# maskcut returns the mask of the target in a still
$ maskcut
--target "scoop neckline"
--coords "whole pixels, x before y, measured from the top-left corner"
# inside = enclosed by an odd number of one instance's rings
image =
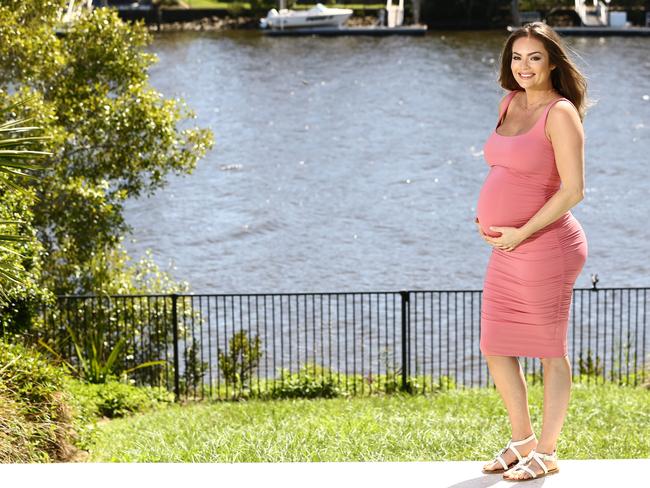
[[[533,131],[536,126],[545,115],[546,109],[550,105],[556,101],[566,98],[564,97],[560,97],[554,100],[553,100],[547,104],[544,110],[531,127],[530,129],[523,133],[509,136],[503,135],[497,132],[499,125],[495,126],[494,133],[500,137],[507,138],[513,138],[523,136]],[[517,90],[513,96],[509,100],[503,115],[507,115],[507,110],[509,106],[517,92],[521,91],[523,90]],[[500,120],[501,124],[504,121]]]

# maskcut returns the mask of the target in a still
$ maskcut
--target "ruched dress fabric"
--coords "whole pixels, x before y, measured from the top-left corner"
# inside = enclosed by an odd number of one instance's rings
[[[588,249],[587,240],[581,225],[568,210],[560,218],[531,235],[510,252],[493,247],[484,278],[480,329],[480,350],[485,355],[537,357],[561,357],[567,354],[567,335],[569,311],[574,284],[586,261]],[[489,231],[490,226],[520,227],[533,217],[560,187],[561,181],[556,165],[553,147],[544,130],[548,113],[554,103],[567,98],[559,98],[549,103],[530,131],[514,136],[503,136],[496,132],[517,90],[508,94],[506,103],[495,128],[484,145],[484,157],[490,169],[480,191],[477,206],[477,218],[483,232],[491,236],[500,236],[499,232]]]

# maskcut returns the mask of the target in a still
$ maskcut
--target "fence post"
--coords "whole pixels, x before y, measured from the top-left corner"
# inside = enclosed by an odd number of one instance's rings
[[[172,301],[172,315],[173,337],[173,349],[174,371],[174,385],[175,401],[179,401],[180,396],[179,373],[179,363],[178,338],[177,304],[178,294],[174,293],[171,295]]]
[[[405,290],[400,291],[401,299],[401,347],[402,369],[401,391],[411,392],[409,380],[410,371],[409,370],[410,361],[409,354],[409,347],[410,337],[408,324],[409,292]]]

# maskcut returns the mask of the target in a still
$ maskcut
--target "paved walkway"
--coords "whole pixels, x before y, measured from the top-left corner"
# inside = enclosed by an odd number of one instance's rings
[[[518,484],[503,480],[500,474],[484,475],[480,471],[483,461],[418,462],[282,463],[243,463],[227,464],[185,463],[181,464],[159,463],[81,463],[0,465],[0,487],[88,488],[168,487],[172,488],[231,486],[262,488],[351,488],[409,488],[422,487],[431,488],[520,487],[571,488],[581,487],[608,488],[646,487],[650,460],[632,459],[627,460],[559,460],[560,473],[550,476]]]

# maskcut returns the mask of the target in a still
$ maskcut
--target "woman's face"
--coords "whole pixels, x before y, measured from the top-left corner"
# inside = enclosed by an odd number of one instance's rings
[[[544,90],[552,88],[551,75],[551,69],[556,66],[550,64],[548,52],[541,41],[533,37],[520,37],[514,41],[512,48],[511,69],[513,76],[522,88],[527,89],[540,89]]]

